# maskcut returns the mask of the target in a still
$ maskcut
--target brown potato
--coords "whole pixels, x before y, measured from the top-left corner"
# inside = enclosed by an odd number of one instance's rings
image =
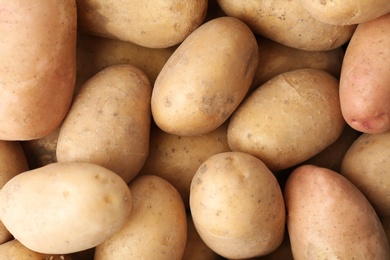
[[[75,98],[70,110],[61,127],[58,138],[56,153],[58,162],[70,162],[74,161],[95,163],[113,171],[119,175],[128,183],[136,176],[142,167],[148,154],[149,146],[149,137],[151,118],[150,106],[151,86],[144,72],[128,63],[120,65],[115,65],[105,68],[85,83]]]
[[[214,130],[224,123],[246,95],[254,76],[258,61],[258,49],[256,40],[251,30],[241,21],[232,17],[219,17],[204,24],[198,28],[178,47],[165,64],[157,78],[153,89],[151,102],[152,114],[155,122],[163,131],[173,134],[184,136],[192,136],[205,134]]]
[[[389,245],[382,225],[373,207],[362,193],[353,184],[340,174],[331,170],[311,165],[304,165],[294,170],[289,177],[284,190],[284,194],[287,210],[287,225],[294,259],[389,259],[390,253]]]
[[[6,1],[1,4],[0,27],[1,40],[0,45],[1,54],[0,65],[0,123],[0,140],[28,140],[42,137],[55,130],[66,116],[72,99],[76,73],[76,5],[75,0],[70,1],[56,0],[44,0],[37,2],[22,0]]]

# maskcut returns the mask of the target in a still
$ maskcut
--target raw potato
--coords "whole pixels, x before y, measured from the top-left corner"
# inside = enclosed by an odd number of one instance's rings
[[[390,254],[389,245],[382,225],[372,206],[361,192],[350,182],[340,174],[331,170],[310,165],[305,165],[295,169],[288,178],[284,191],[284,195],[287,209],[287,225],[294,259],[389,259]]]
[[[390,47],[390,13],[365,23],[359,24],[352,38],[348,45],[343,61],[340,79],[340,99],[342,112],[346,122],[352,126],[356,130],[367,133],[381,133],[390,130]]]
[[[145,162],[143,167],[138,175],[156,175],[170,182],[178,191],[183,199],[186,208],[189,208],[189,198],[191,182],[196,171],[205,160],[212,155],[222,152],[226,152],[230,150],[227,140],[227,123],[225,123],[215,130],[203,135],[197,136],[180,136],[167,133],[156,127],[151,130],[149,155]]]
[[[87,163],[54,163],[43,167],[18,174],[4,185],[0,192],[0,217],[4,224],[14,237],[20,241],[26,247],[34,251],[47,254],[66,254],[84,250],[97,246],[117,231],[126,223],[132,208],[132,199],[130,190],[125,182],[115,173],[100,166]]]
[[[302,7],[306,10],[316,19],[325,23],[337,25],[350,25],[363,23],[376,18],[390,12],[390,1],[386,0],[358,0],[348,1],[308,0],[300,0]]]
[[[132,42],[145,47],[156,48],[162,48],[172,46],[180,43],[193,31],[202,23],[206,15],[208,0],[188,0],[182,1],[174,0],[162,1],[140,0],[135,1],[95,0],[78,0],[77,3],[79,19],[79,29],[83,31],[109,38]]]
[[[143,259],[176,260],[182,259],[187,237],[187,226],[186,213],[182,199],[176,189],[168,182],[158,176],[148,175],[144,175],[134,179],[129,185],[133,198],[133,208],[131,214],[123,228],[101,244],[96,247],[94,260],[129,259]]]
[[[149,136],[151,120],[150,104],[151,88],[149,81],[143,71],[129,64],[108,66],[86,82],[75,98],[70,110],[61,127],[58,138],[56,154],[58,162],[70,162],[75,161],[95,163],[113,171],[119,175],[128,183],[136,176],[142,167],[148,154],[149,146]]]
[[[340,109],[338,93],[338,80],[325,71],[313,69],[299,69],[280,74],[256,89],[240,106],[233,114],[230,120],[228,130],[228,142],[232,151],[239,151],[251,154],[262,160],[272,171],[285,169],[302,162],[317,154],[336,141],[341,134],[345,125]]]
[[[76,6],[75,1],[51,0],[44,0],[36,2],[21,0],[2,1],[0,13],[0,33],[1,37],[0,44],[1,55],[0,64],[0,123],[0,140],[28,140],[42,137],[55,130],[62,121],[68,111],[73,94],[76,72]]]
[[[258,48],[256,40],[251,30],[241,21],[232,17],[221,17],[212,20],[202,25],[189,36],[185,40],[174,52],[162,69],[156,80],[153,90],[151,104],[153,117],[156,123],[163,131],[173,134],[184,136],[192,136],[205,134],[214,130],[224,123],[246,95],[254,76],[258,61]]]
[[[251,155],[239,152],[226,152],[211,156],[201,165],[195,174],[191,185],[190,200],[190,207],[193,221],[196,229],[206,245],[218,254],[224,257],[234,259],[242,259],[269,254],[280,246],[283,240],[285,232],[285,208],[281,189],[275,177],[262,161]]]
[[[363,193],[373,206],[378,215],[390,217],[390,196],[389,192],[390,188],[390,131],[379,134],[372,134],[364,133],[352,144],[343,158],[341,166],[341,174],[354,184]]]
[[[300,0],[264,0],[260,1],[246,0],[239,1],[233,0],[217,0],[222,9],[227,15],[238,18],[245,23],[257,34],[275,41],[286,46],[309,51],[325,51],[337,48],[346,43],[352,35],[357,25],[344,26],[327,24],[319,21],[312,17],[301,5]]]

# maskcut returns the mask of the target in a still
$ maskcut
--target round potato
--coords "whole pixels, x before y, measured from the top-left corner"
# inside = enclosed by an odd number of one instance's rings
[[[0,123],[0,140],[27,140],[40,138],[54,131],[60,124],[68,111],[72,99],[76,74],[76,33],[77,27],[76,20],[77,16],[75,0],[66,1],[60,0],[44,0],[36,2],[21,0],[2,1],[1,5],[0,26],[0,33],[1,37],[0,44]]]
[[[251,155],[239,152],[224,152],[209,157],[199,168],[195,174],[191,184],[190,201],[190,207],[193,221],[196,229],[206,245],[218,254],[224,257],[234,259],[242,259],[269,254],[280,246],[284,238],[285,224],[285,208],[281,189],[275,177],[262,161]]]
[[[338,80],[327,72],[315,69],[299,69],[280,74],[256,89],[251,94],[239,107],[233,114],[230,120],[228,128],[228,142],[232,151],[240,151],[254,155],[264,162],[272,171],[286,169],[304,161],[319,153],[338,139],[343,130],[345,123],[341,113],[338,92]]]
[[[220,17],[209,21],[198,28],[176,49],[162,69],[156,80],[152,94],[151,106],[153,117],[157,125],[165,132],[183,136],[192,136],[205,134],[214,130],[224,123],[246,95],[254,76],[258,61],[258,48],[256,40],[251,30],[241,21],[232,17]]]
[[[304,165],[295,169],[288,178],[284,191],[285,200],[287,211],[287,226],[290,238],[291,247],[294,259],[389,259],[390,253],[389,245],[382,225],[373,207],[362,193],[353,184],[340,174],[331,170],[311,165]]]
[[[117,231],[126,223],[132,208],[132,199],[130,190],[122,178],[115,173],[98,165],[87,163],[75,163],[53,163],[46,166],[21,173],[14,177],[4,185],[0,192],[0,218],[12,235],[28,248],[34,251],[47,254],[66,254],[84,250],[97,246]]]
[[[162,1],[140,0],[135,1],[95,0],[78,0],[77,4],[80,30],[93,34],[115,39],[132,42],[145,47],[156,48],[162,48],[172,46],[180,43],[194,30],[202,23],[206,15],[208,0],[190,0],[180,1],[174,0]]]
[[[343,158],[342,161],[340,173],[355,185],[367,198],[373,206],[378,215],[386,216],[390,216],[390,141],[390,131],[379,134],[373,134],[363,133],[350,147]]]
[[[311,16],[309,12],[304,9],[299,0],[292,1],[278,0],[264,0],[260,1],[246,0],[237,1],[235,0],[217,0],[222,9],[227,15],[238,18],[244,22],[257,34],[275,41],[286,46],[309,51],[324,51],[334,49],[343,45],[350,39],[357,25],[339,26],[341,25],[333,25],[321,22]]]
[[[343,61],[340,79],[340,95],[341,109],[346,122],[358,131],[368,133],[381,133],[390,130],[390,88],[389,84],[390,80],[390,13],[365,23],[359,24],[347,47]]]
[[[125,225],[116,233],[101,244],[96,247],[94,260],[129,259],[148,259],[171,260],[181,260],[185,249],[187,234],[187,223],[185,207],[179,193],[171,184],[160,177],[152,175],[143,175],[134,179],[129,185],[133,198],[133,207],[132,212]]]
[[[148,78],[143,71],[129,64],[121,64],[107,67],[98,73],[84,84],[75,98],[70,110],[61,127],[58,136],[56,154],[58,162],[70,162],[74,161],[95,163],[113,171],[119,175],[128,183],[136,176],[142,167],[148,154],[149,146],[149,136],[151,120],[150,104],[151,88]]]

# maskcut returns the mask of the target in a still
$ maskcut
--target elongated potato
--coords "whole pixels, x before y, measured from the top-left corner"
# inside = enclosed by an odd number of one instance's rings
[[[47,254],[66,254],[88,249],[100,244],[124,225],[130,214],[132,207],[132,199],[130,190],[125,182],[115,173],[98,165],[87,163],[53,163],[40,168],[24,172],[19,174],[6,183],[0,192],[0,217],[4,224],[14,237],[20,241],[26,247],[34,251]]]
[[[153,89],[151,104],[153,117],[156,123],[163,131],[173,134],[185,136],[191,136],[205,134],[214,130],[225,122],[245,96],[253,79],[258,62],[258,48],[256,40],[252,32],[244,22],[232,17],[221,17],[212,20],[199,27],[190,35],[185,40],[170,57],[158,76]]]
[[[148,154],[149,146],[149,137],[151,117],[150,106],[151,87],[148,79],[142,70],[128,64],[121,64],[107,67],[98,73],[84,84],[78,93],[62,125],[58,136],[56,154],[58,162],[70,162],[75,161],[96,163],[115,172],[123,178],[127,183],[134,178],[142,167]]]
[[[73,94],[76,72],[76,5],[74,0],[67,1],[59,0],[44,0],[36,2],[21,0],[2,1],[0,12],[0,50],[1,54],[0,65],[0,123],[0,140],[26,140],[39,138],[48,134],[57,128],[64,118],[69,108]]]
[[[353,128],[359,131],[369,133],[378,133],[390,130],[390,45],[390,13],[365,23],[359,24],[352,38],[348,45],[343,61],[340,79],[340,99],[342,112],[345,119]]]
[[[364,195],[353,184],[340,174],[331,170],[310,165],[304,165],[294,170],[288,178],[284,191],[287,210],[287,225],[294,259],[389,259],[390,253],[389,245],[382,225],[375,211]]]

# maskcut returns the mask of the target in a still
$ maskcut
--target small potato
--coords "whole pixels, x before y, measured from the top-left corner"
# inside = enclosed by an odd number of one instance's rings
[[[275,177],[262,161],[251,155],[239,152],[224,152],[209,157],[199,168],[195,174],[191,184],[190,201],[190,208],[194,225],[200,236],[207,246],[221,256],[232,259],[242,259],[269,254],[280,246],[283,240],[285,232],[285,208],[281,189]]]
[[[176,189],[168,182],[158,176],[148,175],[143,175],[134,179],[129,185],[133,198],[133,207],[132,212],[125,225],[117,232],[112,236],[96,247],[94,260],[129,259],[147,259],[170,260],[181,260],[184,252],[187,236],[187,224],[186,213],[182,199]]]
[[[340,174],[331,170],[310,165],[305,165],[295,169],[288,178],[284,191],[284,195],[287,209],[287,225],[294,259],[389,259],[390,253],[389,245],[382,225],[373,208],[364,195],[353,184]]]
[[[379,134],[372,134],[364,133],[351,145],[342,160],[341,169],[340,173],[355,185],[367,198],[373,206],[378,215],[390,217],[390,135],[390,131]]]
[[[208,0],[187,0],[183,1],[171,0],[160,1],[142,0],[131,1],[99,0],[77,0],[79,30],[109,38],[132,42],[145,47],[156,48],[162,48],[172,46],[180,43],[194,30],[202,23],[206,15]]]
[[[40,168],[24,172],[19,174],[6,183],[0,192],[0,218],[12,235],[28,248],[34,251],[46,254],[66,254],[84,250],[97,246],[117,231],[126,223],[132,208],[132,199],[130,190],[125,182],[117,174],[100,166],[88,163],[53,163]]]
[[[84,84],[75,99],[62,125],[58,136],[56,154],[58,162],[70,162],[74,161],[95,163],[113,171],[119,175],[128,183],[136,176],[142,167],[148,154],[149,146],[149,137],[151,118],[150,106],[151,88],[149,81],[143,71],[129,64],[109,66],[98,73]]]
[[[246,95],[254,76],[258,61],[258,48],[256,40],[252,32],[244,22],[232,17],[220,17],[209,21],[198,28],[186,38],[184,42],[176,49],[162,69],[156,80],[152,94],[151,107],[154,120],[161,129],[168,133],[184,136],[192,136],[205,134],[214,130],[224,123]]]
[[[343,61],[340,79],[340,98],[342,113],[347,123],[360,132],[371,133],[381,133],[390,130],[390,47],[390,13],[376,19],[363,23],[359,24],[348,45],[346,51]]]
[[[254,33],[263,36],[286,46],[307,51],[326,51],[340,47],[350,39],[357,25],[339,26],[341,25],[333,25],[321,22],[311,16],[309,12],[304,9],[299,0],[290,1],[280,0],[264,0],[260,1],[246,0],[237,1],[235,0],[217,0],[222,10],[228,15],[239,19],[247,24],[252,29]]]
[[[61,123],[68,111],[72,99],[76,74],[76,36],[77,24],[76,1],[50,0],[33,1],[21,0],[1,1],[0,16],[0,98],[0,140],[28,140],[40,138],[54,131]]]
[[[338,80],[327,72],[315,69],[299,69],[283,73],[275,77],[252,92],[250,96],[242,102],[230,119],[228,130],[228,142],[232,151],[239,151],[251,154],[259,158],[273,171],[289,168],[308,159],[317,154],[336,141],[342,133],[345,123],[341,113],[338,92]]]

